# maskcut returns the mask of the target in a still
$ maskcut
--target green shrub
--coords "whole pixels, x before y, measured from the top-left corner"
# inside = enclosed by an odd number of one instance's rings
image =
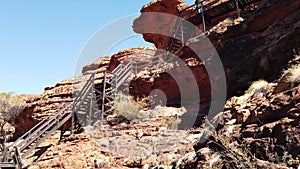
[[[179,122],[178,122],[176,118],[172,117],[168,119],[162,124],[165,126],[169,129],[175,130],[178,129]]]
[[[124,117],[130,121],[136,119],[139,112],[140,111],[148,107],[149,107],[148,100],[150,99],[146,98],[138,99],[133,99],[133,97],[124,95],[125,94],[119,93],[118,93],[114,103],[114,107],[116,112],[121,116]]]

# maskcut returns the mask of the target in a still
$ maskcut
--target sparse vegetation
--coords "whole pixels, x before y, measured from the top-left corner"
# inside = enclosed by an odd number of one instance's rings
[[[0,93],[0,116],[4,118],[4,120],[8,121],[13,118],[14,118],[24,109],[25,105],[23,100],[19,97],[14,95],[14,93],[10,92],[8,93]]]
[[[261,80],[256,81],[252,82],[252,83],[249,88],[245,91],[245,94],[250,94],[252,99],[253,98],[254,98],[261,94],[264,96],[267,96],[269,92],[269,83],[266,81],[261,79]]]
[[[136,100],[132,97],[131,96],[127,96],[121,93],[118,93],[117,97],[114,104],[115,111],[121,116],[126,118],[127,120],[131,121],[137,118],[139,111],[143,110],[148,107],[149,107],[148,100],[149,100],[148,98],[136,99]]]
[[[280,166],[292,166],[299,163],[299,158],[293,159],[292,155],[288,153],[288,148],[286,148],[291,146],[287,144],[287,147],[281,146],[284,154],[280,155],[276,152],[266,149],[267,155],[266,153],[267,159],[261,159],[255,155],[258,155],[251,152],[249,144],[238,138],[227,134],[221,131],[216,131],[210,127],[210,123],[206,120],[202,125],[200,129],[202,130],[202,136],[208,140],[208,144],[206,146],[211,150],[211,154],[210,154],[208,159],[206,159],[206,164],[201,167],[206,168],[257,168],[261,165],[265,167],[266,166],[271,165],[268,167],[272,168]],[[286,139],[291,145],[295,144],[294,140]],[[261,164],[267,161],[267,164],[263,165]]]
[[[235,140],[231,137],[226,136],[216,132],[208,128],[204,128],[203,131],[205,137],[213,143],[215,148],[214,151],[215,151],[208,160],[208,164],[207,168],[220,168],[225,167],[226,169],[224,162],[223,164],[222,160],[229,161],[230,166],[226,166],[232,168],[255,168],[255,157],[248,149],[244,144],[235,145]]]
[[[233,25],[234,24],[234,20],[231,18],[230,17],[226,18],[223,22],[225,24],[229,25]]]
[[[24,101],[19,97],[15,95],[11,92],[7,93],[0,93],[0,140],[2,140],[7,139],[8,135],[9,135],[13,134],[14,130],[12,126],[9,122],[13,119],[24,109],[25,105]]]
[[[267,89],[266,87],[268,86],[268,82],[262,79],[257,81],[252,82],[252,83],[249,88],[245,91],[246,94],[250,94],[261,90],[263,89]]]
[[[287,81],[285,82],[295,83],[299,83],[300,81],[300,64],[296,64],[298,65],[295,65],[291,67],[284,71],[285,76],[286,76],[285,80]]]
[[[164,125],[169,129],[173,129],[174,130],[178,128],[179,123],[176,118],[170,117],[172,118],[170,118],[166,120]]]

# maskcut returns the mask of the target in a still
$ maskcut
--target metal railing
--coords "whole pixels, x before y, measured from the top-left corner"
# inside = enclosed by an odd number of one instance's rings
[[[205,3],[208,2],[204,0],[200,0],[195,2],[196,3],[192,5],[179,11],[178,18],[173,28],[172,34],[167,45],[166,50],[166,52],[167,58],[171,53],[176,55],[181,49],[182,48],[177,48],[173,46],[177,45],[177,47],[179,42],[175,43],[176,39],[178,40],[176,41],[181,41],[181,45],[184,46],[185,44],[186,38],[193,38],[191,37],[186,37],[184,40],[184,29],[181,28],[184,27],[183,23],[185,23],[181,20],[186,20],[192,23],[193,24],[197,25],[202,23],[203,25],[203,32],[206,33],[207,22],[209,23],[212,19],[225,15],[236,10],[239,18],[240,16],[240,12],[243,7],[250,5],[261,0],[230,0],[220,2],[219,0],[211,1],[213,2]],[[181,34],[181,38],[176,38],[177,34]],[[201,20],[197,19],[201,16]]]
[[[74,121],[74,113],[76,113],[81,105],[82,105],[91,93],[94,86],[94,79],[95,75],[93,73],[85,84],[82,89],[72,103],[64,104],[57,109],[58,113],[52,116],[47,117],[32,128],[23,135],[12,144],[4,154],[3,152],[3,158],[0,167],[14,166],[15,167],[22,165],[22,159],[24,158],[43,142],[51,135],[70,119],[72,119],[72,126]],[[71,130],[73,130],[72,128],[71,126]]]

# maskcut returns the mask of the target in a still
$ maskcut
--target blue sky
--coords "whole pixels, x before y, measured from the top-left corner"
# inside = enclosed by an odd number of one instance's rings
[[[113,21],[125,16],[139,13],[141,7],[151,1],[149,0],[123,0],[109,1],[91,0],[87,1],[79,0],[32,0],[20,1],[12,0],[6,1],[2,0],[0,3],[0,20],[1,24],[0,29],[0,92],[4,92],[12,91],[18,94],[29,93],[42,93],[45,87],[56,83],[62,80],[73,76],[76,62],[81,50],[89,38],[99,29]],[[120,45],[114,50],[138,46],[152,45],[146,42],[139,36]],[[187,1],[191,4],[192,0]]]

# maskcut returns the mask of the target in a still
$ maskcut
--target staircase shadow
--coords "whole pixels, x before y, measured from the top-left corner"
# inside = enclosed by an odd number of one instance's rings
[[[36,162],[40,159],[40,158],[52,145],[51,143],[50,145],[41,147],[39,147],[39,150],[34,153],[33,156],[37,156],[37,158],[33,161]],[[47,160],[52,158],[54,157],[51,157],[47,159],[43,159],[42,161]]]

